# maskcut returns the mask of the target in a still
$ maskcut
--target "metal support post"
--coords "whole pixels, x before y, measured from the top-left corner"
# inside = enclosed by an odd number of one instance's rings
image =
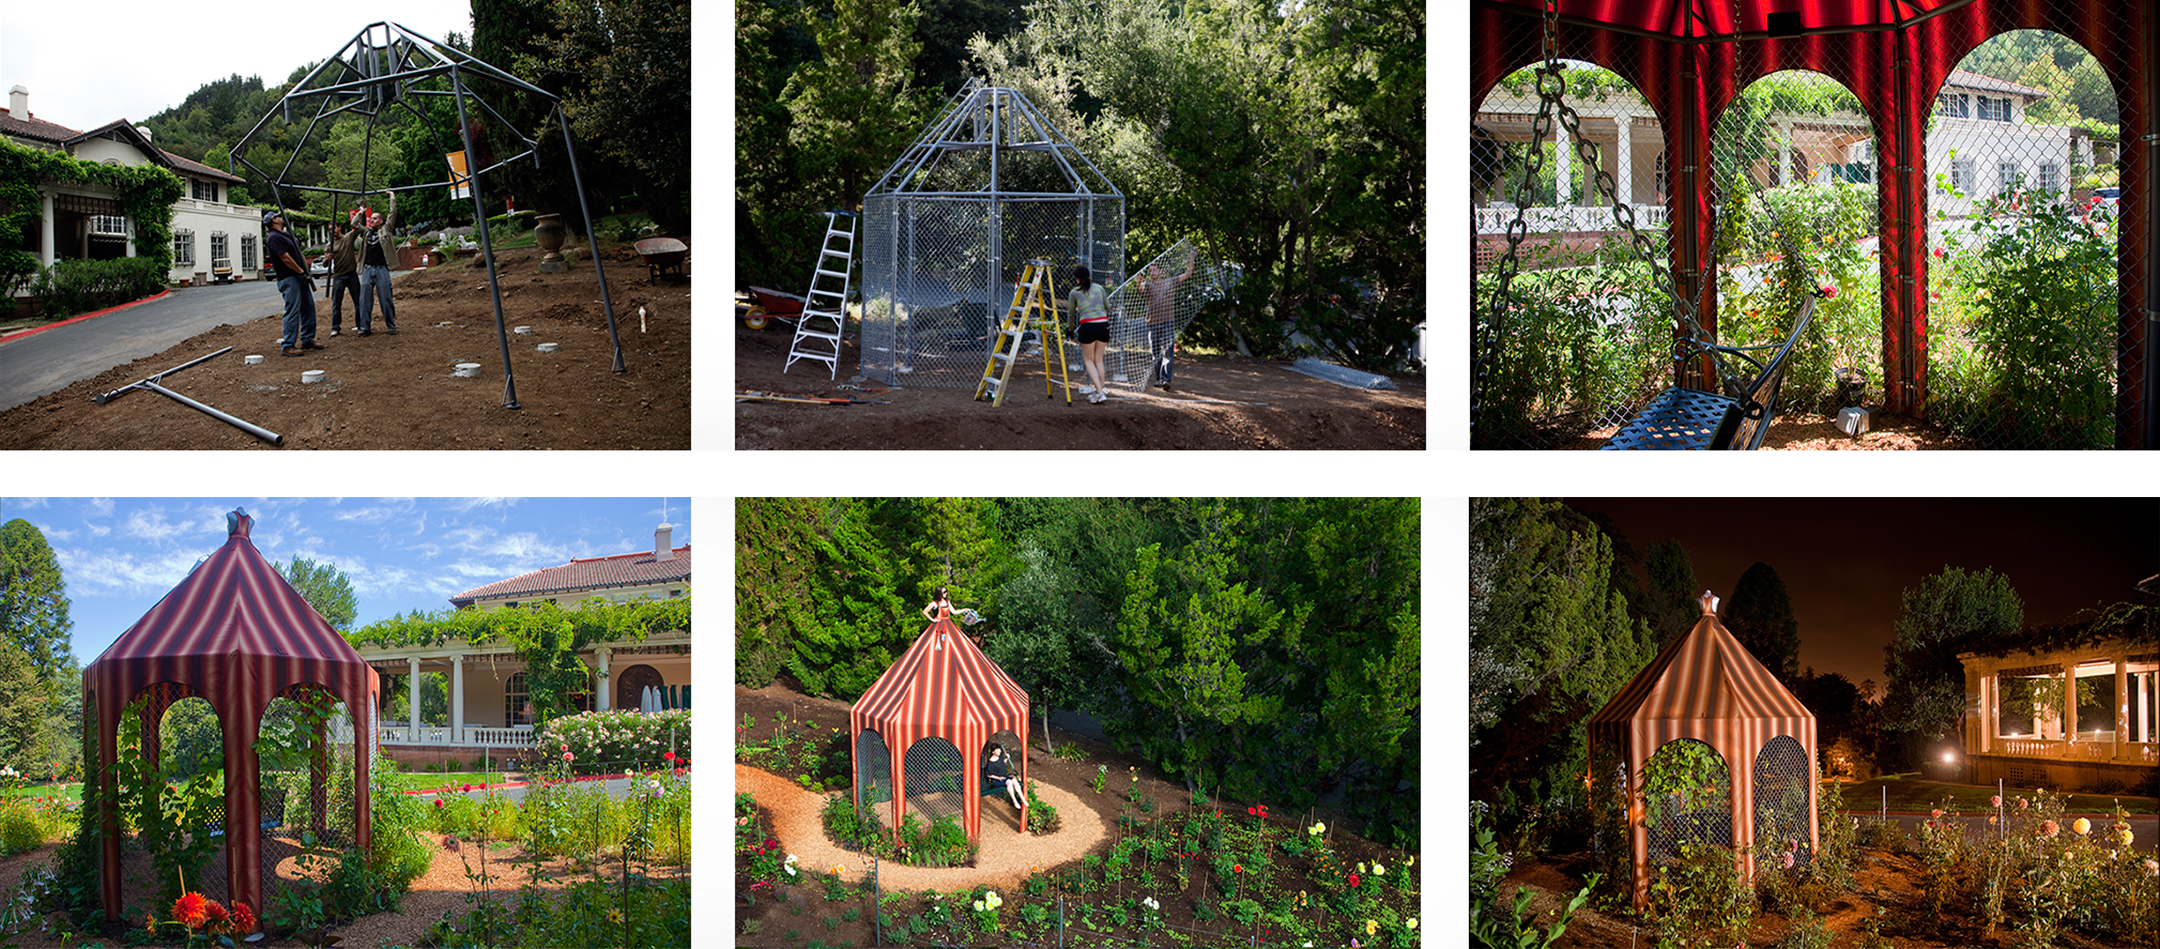
[[[585,223],[589,251],[592,257],[614,354],[613,373],[626,373],[607,283],[597,251],[597,236],[594,230],[574,152],[574,143],[571,137],[566,116],[558,104],[556,112],[563,136],[565,150],[573,176],[573,185],[577,193],[582,217]]]
[[[515,393],[513,368],[510,361],[506,327],[498,278],[478,175],[476,170],[466,178],[472,201],[488,278],[502,361],[505,386],[504,407],[512,409],[521,408]],[[472,156],[476,155],[464,104],[467,93],[458,65],[453,64],[449,69],[454,101],[457,106],[460,136],[468,161],[468,170],[473,165]]]

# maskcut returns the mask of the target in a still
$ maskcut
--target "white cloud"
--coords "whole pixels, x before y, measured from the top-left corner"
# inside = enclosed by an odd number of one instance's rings
[[[114,510],[114,502],[112,498],[90,498],[86,503],[91,516],[102,517],[108,517],[112,515]]]
[[[167,542],[189,530],[187,525],[169,522],[161,510],[154,508],[132,510],[127,517],[123,528],[128,536],[155,542]]]
[[[449,509],[462,513],[471,511],[477,508],[509,508],[524,499],[515,497],[479,497],[471,498],[452,499],[448,503]]]
[[[55,550],[72,595],[132,595],[169,590],[187,575],[204,554],[198,552],[174,550],[156,556],[140,557],[125,551],[89,551],[72,546]]]
[[[72,541],[79,532],[67,530],[43,524],[34,524],[46,539],[48,543]]]

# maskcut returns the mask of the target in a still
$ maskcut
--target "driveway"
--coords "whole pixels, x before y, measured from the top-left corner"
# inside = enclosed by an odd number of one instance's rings
[[[273,282],[249,281],[226,285],[175,289],[165,298],[0,343],[0,410],[9,409],[138,358],[158,354],[195,335],[225,324],[241,324],[282,313],[282,300]],[[275,338],[264,338],[262,353],[275,349]],[[327,334],[327,315],[321,314],[319,326]],[[145,371],[145,375],[171,367],[158,366]],[[221,358],[240,359],[236,353]]]
[[[631,796],[634,786],[644,785],[645,781],[625,777],[603,778],[580,778],[578,782],[589,787],[597,785],[605,790],[615,799],[621,800]],[[528,782],[521,780],[495,786],[489,789],[512,801],[521,803],[527,791]],[[477,797],[487,793],[478,786],[473,786],[469,792],[461,792],[472,797]],[[437,796],[440,791],[430,792],[421,792],[416,795],[424,801],[428,801]],[[690,776],[686,774],[680,779],[686,782],[690,780]],[[462,793],[451,788],[450,794]]]

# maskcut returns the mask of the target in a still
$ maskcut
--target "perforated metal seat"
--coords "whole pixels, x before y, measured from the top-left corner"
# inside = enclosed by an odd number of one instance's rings
[[[1658,395],[1603,446],[1603,450],[1698,450],[1720,448],[1728,445],[1744,413],[1739,401],[1724,395],[1681,388],[1670,388]]]

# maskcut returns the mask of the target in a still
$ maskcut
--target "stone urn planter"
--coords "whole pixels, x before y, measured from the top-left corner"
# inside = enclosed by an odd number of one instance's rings
[[[538,245],[544,252],[536,270],[541,273],[561,273],[566,271],[565,259],[559,251],[570,233],[560,214],[550,214],[537,215],[534,233]]]

